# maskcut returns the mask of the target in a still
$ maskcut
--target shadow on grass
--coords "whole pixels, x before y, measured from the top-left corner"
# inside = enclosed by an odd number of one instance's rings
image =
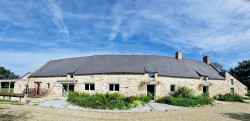
[[[13,111],[4,111],[9,109],[7,108],[0,108],[0,121],[7,121],[22,120],[26,120],[32,117],[27,115],[30,113],[29,112],[25,112]]]
[[[250,119],[250,113],[224,113],[223,116],[230,117],[228,118],[239,120],[245,121],[249,121]]]

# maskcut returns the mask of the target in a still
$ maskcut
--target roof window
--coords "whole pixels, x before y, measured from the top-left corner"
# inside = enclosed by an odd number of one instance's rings
[[[69,77],[72,78],[73,78],[74,74],[73,73],[69,73]]]
[[[208,77],[206,76],[202,76],[202,80],[205,81],[209,80],[208,79]]]
[[[155,73],[150,73],[148,74],[149,78],[155,78]]]

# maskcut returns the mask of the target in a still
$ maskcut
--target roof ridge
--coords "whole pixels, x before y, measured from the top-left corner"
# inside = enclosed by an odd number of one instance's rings
[[[103,56],[154,56],[163,57],[176,58],[174,57],[162,55],[136,55],[122,54],[104,54],[100,55],[92,55],[77,57],[72,57],[60,59],[49,60],[52,61],[56,61],[63,60],[72,59],[83,58],[88,57]],[[190,60],[194,61],[203,62],[203,61],[194,60],[186,58],[182,58],[185,60]]]

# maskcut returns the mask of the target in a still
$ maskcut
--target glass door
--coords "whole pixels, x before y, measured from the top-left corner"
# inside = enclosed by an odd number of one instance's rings
[[[62,95],[63,97],[67,97],[69,92],[70,91],[74,91],[74,84],[63,84],[62,87]]]

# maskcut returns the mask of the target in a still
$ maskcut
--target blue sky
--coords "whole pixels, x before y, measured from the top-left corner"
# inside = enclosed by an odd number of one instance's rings
[[[0,66],[10,69],[21,76],[27,72],[34,71],[46,62],[52,59],[57,59],[90,55],[111,54],[157,55],[174,56],[174,53],[179,50],[183,52],[183,57],[196,60],[202,60],[201,52],[206,55],[210,55],[213,62],[218,62],[228,69],[237,65],[237,62],[250,58],[250,2],[246,0],[211,0],[207,1],[197,0],[135,0],[63,0],[44,0],[40,1],[32,0],[0,0]]]

